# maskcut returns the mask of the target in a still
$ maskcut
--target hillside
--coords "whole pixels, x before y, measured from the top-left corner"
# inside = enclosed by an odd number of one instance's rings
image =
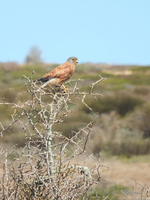
[[[102,94],[96,98],[87,95],[85,102],[88,106],[85,105],[81,100],[77,101],[75,96],[70,96],[71,101],[70,106],[71,110],[60,126],[55,127],[55,130],[60,132],[65,136],[69,138],[73,133],[79,131],[83,126],[91,121],[94,115],[96,116],[90,140],[88,144],[87,152],[94,155],[95,161],[89,162],[89,166],[98,159],[101,159],[102,164],[106,164],[108,168],[103,175],[103,179],[106,181],[105,186],[119,185],[128,186],[128,182],[127,179],[135,177],[137,181],[147,184],[150,182],[150,178],[147,172],[150,164],[148,160],[150,152],[150,97],[150,66],[111,66],[104,64],[83,63],[77,66],[74,74],[67,84],[69,91],[72,91],[75,86],[81,91],[90,91],[90,85],[98,80],[100,75],[104,79],[94,86],[94,92]],[[0,63],[0,82],[1,86],[0,91],[0,102],[18,103],[18,102],[22,103],[29,99],[29,95],[26,90],[27,77],[32,77],[32,80],[42,77],[46,73],[57,66],[57,64],[19,65],[16,63]],[[24,134],[21,133],[19,127],[15,127],[14,130],[7,130],[0,140],[0,145],[7,149],[16,144],[20,147],[24,147],[25,139]],[[11,116],[13,109],[9,106],[0,105],[0,120],[4,127],[11,123]],[[140,174],[140,170],[145,172]],[[135,174],[139,172],[139,176]],[[126,178],[125,174],[128,174]]]

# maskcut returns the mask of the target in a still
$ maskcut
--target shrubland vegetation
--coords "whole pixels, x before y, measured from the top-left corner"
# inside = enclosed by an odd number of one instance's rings
[[[55,132],[60,132],[65,138],[72,138],[81,130],[94,119],[94,124],[92,124],[92,132],[90,138],[91,142],[89,142],[86,151],[89,155],[92,154],[98,159],[102,156],[122,156],[128,158],[137,155],[146,155],[150,154],[150,101],[149,103],[150,95],[150,67],[136,66],[111,66],[100,64],[94,64],[89,63],[78,65],[74,74],[71,80],[67,82],[70,93],[75,87],[76,95],[71,95],[70,99],[67,104],[69,109],[67,117],[63,117],[60,126],[56,124],[53,128]],[[42,76],[47,72],[57,66],[56,64],[29,64],[19,65],[15,63],[0,63],[0,79],[1,83],[0,94],[0,98],[1,102],[6,102],[21,105],[28,101],[31,96],[27,91],[25,86],[28,81],[26,77],[30,77],[34,80]],[[9,148],[14,145],[23,148],[26,143],[26,137],[20,130],[20,126],[14,125],[13,129],[7,129],[0,140],[0,145],[5,148]],[[8,126],[11,122],[15,109],[8,105],[0,105],[0,121],[4,127]],[[103,81],[101,81],[93,87],[93,91],[95,94],[100,93],[100,96],[94,96],[88,95],[87,94],[83,104],[82,99],[78,94],[79,92],[90,91],[90,85],[95,82],[100,78],[99,75],[103,77]],[[102,192],[90,193],[89,199],[97,195],[100,197],[104,196]],[[74,145],[68,145],[70,155],[74,152]],[[50,102],[47,97],[43,100]]]
[[[96,93],[100,93],[103,95],[96,98],[88,97],[86,99],[86,103],[91,109],[84,105],[81,101],[77,102],[77,106],[70,104],[71,110],[67,118],[65,118],[62,127],[61,125],[61,130],[64,135],[68,137],[73,131],[77,131],[82,126],[82,122],[87,124],[96,113],[97,117],[94,129],[93,138],[99,138],[95,147],[95,143],[90,151],[99,156],[103,150],[114,155],[124,155],[129,156],[141,154],[149,154],[150,152],[150,106],[149,100],[150,96],[150,81],[149,77],[150,71],[150,67],[120,66],[116,67],[111,67],[100,65],[87,64],[87,68],[85,64],[76,67],[76,70],[71,80],[77,80],[77,86],[80,91],[88,90],[90,84],[98,79],[98,74],[107,79],[105,80],[95,86],[94,90]],[[45,64],[37,65],[24,65],[20,66],[14,63],[0,64],[0,79],[1,83],[0,94],[0,100],[8,102],[18,102],[16,101],[24,102],[30,97],[25,93],[26,89],[25,84],[27,80],[24,76],[30,77],[34,70],[33,79],[37,79],[50,70],[57,66],[56,64],[52,65]],[[19,134],[19,130],[5,135],[1,140],[1,143],[6,144],[9,142],[13,144],[19,143],[17,144],[22,145],[24,136]],[[0,106],[1,111],[0,115],[2,123],[7,124],[11,117],[10,115],[11,109],[6,106]],[[69,89],[73,88],[75,83],[69,81],[67,84]],[[129,75],[125,73],[128,69]],[[133,145],[129,145],[130,142]],[[97,151],[95,150],[97,145]]]

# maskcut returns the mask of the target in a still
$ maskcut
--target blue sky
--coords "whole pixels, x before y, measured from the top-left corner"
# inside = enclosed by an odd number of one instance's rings
[[[28,54],[30,47],[36,45],[42,52],[42,57],[45,62],[49,63],[54,62],[61,63],[67,60],[68,57],[73,56],[78,57],[80,63],[87,62],[117,64],[133,64],[146,65],[150,64],[150,0],[52,0],[6,0],[0,2],[0,62],[15,61],[23,64],[26,55]]]

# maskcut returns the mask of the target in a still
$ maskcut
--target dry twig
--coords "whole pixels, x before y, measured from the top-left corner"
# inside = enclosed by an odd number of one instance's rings
[[[69,111],[68,104],[72,95],[78,96],[84,105],[91,109],[85,102],[86,97],[89,95],[95,97],[101,95],[93,92],[94,86],[104,79],[100,75],[99,78],[101,78],[91,85],[89,92],[80,92],[76,82],[72,91],[67,93],[60,92],[56,92],[54,88],[42,89],[37,92],[38,87],[32,79],[27,77],[28,84],[26,84],[27,92],[29,96],[29,100],[22,104],[13,104],[2,102],[0,104],[4,106],[7,105],[11,106],[14,110],[12,117],[12,121],[9,125],[5,127],[1,124],[1,137],[6,131],[11,129],[13,125],[17,123],[21,131],[22,129],[25,133],[27,141],[25,145],[22,149],[15,148],[11,153],[14,158],[12,162],[8,162],[8,154],[6,150],[3,166],[4,165],[3,175],[0,179],[0,187],[1,191],[0,196],[1,199],[75,199],[79,198],[84,199],[92,185],[100,180],[100,163],[91,170],[86,166],[76,164],[72,164],[72,160],[80,155],[85,153],[88,141],[91,133],[94,120],[93,120],[78,132],[77,132],[70,138],[65,137],[61,133],[54,131],[54,125],[61,123],[63,121],[63,117],[67,115]],[[65,156],[70,144],[74,146],[74,152],[69,156]],[[95,172],[98,178],[94,178]]]

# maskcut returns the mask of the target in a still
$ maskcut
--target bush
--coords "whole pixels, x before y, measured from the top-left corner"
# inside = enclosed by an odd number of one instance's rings
[[[130,157],[134,155],[141,155],[150,154],[150,139],[145,137],[143,140],[143,132],[137,127],[135,123],[139,124],[140,117],[137,113],[137,111],[132,115],[130,115],[125,118],[120,117],[114,112],[109,113],[111,114],[104,114],[100,115],[95,126],[93,128],[93,132],[92,137],[93,145],[91,145],[92,152],[95,156],[99,157],[104,154],[108,155],[112,155],[121,156],[123,155],[127,157]],[[134,116],[137,116],[134,118],[135,122],[134,124],[133,117]],[[145,122],[140,122],[143,123]]]
[[[134,93],[138,95],[145,96],[146,97],[150,92],[150,88],[146,86],[139,86],[134,88]]]
[[[71,111],[73,112],[67,115],[69,116],[65,118],[62,124],[61,129],[62,130],[58,130],[62,132],[62,134],[69,138],[71,137],[83,127],[85,126],[85,124],[89,123],[91,121],[91,117],[84,113],[83,112],[81,113],[77,110],[73,110],[75,111]]]
[[[16,71],[18,68],[18,64],[15,62],[8,62],[6,63],[2,63],[0,67],[5,71],[8,72]]]
[[[110,148],[113,155],[118,155],[116,156],[124,155],[128,157],[131,157],[133,155],[141,155],[150,154],[150,140],[137,140],[136,138],[132,140],[127,139],[129,140],[125,141],[121,141],[120,143],[114,142],[106,144],[110,147]]]
[[[12,119],[10,123],[4,126],[1,122],[0,136],[4,136],[9,131],[15,132],[19,129],[21,133],[25,133],[26,142],[22,148],[15,147],[10,151],[4,149],[0,147],[0,152],[1,164],[3,169],[0,173],[0,198],[1,199],[72,199],[85,198],[90,188],[95,184],[100,181],[100,165],[99,161],[91,170],[88,166],[85,166],[85,160],[79,164],[77,161],[80,155],[84,155],[86,148],[92,129],[94,123],[93,118],[80,129],[68,138],[59,131],[56,131],[54,127],[59,126],[59,130],[62,128],[61,124],[63,121],[64,117],[68,115],[70,111],[69,107],[70,95],[75,94],[74,92],[68,93],[54,91],[54,88],[41,89],[37,91],[37,84],[31,80],[33,79],[28,78],[27,90],[28,100],[24,103],[11,103],[5,102],[0,104],[4,106],[8,105],[12,108],[13,112],[11,115]],[[78,93],[83,100],[84,93]],[[73,147],[71,154],[70,151],[69,146]],[[46,101],[45,96],[50,98]],[[82,120],[81,114],[79,118],[79,120]],[[12,160],[9,160],[10,156]]]
[[[129,190],[128,188],[120,185],[115,185],[113,186],[109,187],[111,188],[103,188],[105,187],[100,188],[96,188],[94,192],[88,196],[88,200],[92,200],[95,199],[93,200],[101,199],[105,199],[109,200],[113,199],[118,200],[122,200],[122,199],[124,195],[123,191],[125,191]]]
[[[128,113],[133,111],[136,106],[142,105],[143,101],[138,98],[128,95],[124,94],[126,95],[122,94],[120,94],[116,96],[117,102],[116,109],[117,113],[121,115],[121,116],[125,116]]]
[[[143,138],[150,138],[150,103],[148,103],[150,102],[146,103],[139,109],[132,114],[132,116],[135,116],[133,117],[132,117],[131,121],[133,125],[134,129],[140,131],[143,136]]]
[[[6,90],[1,91],[1,94],[0,95],[2,99],[6,102],[15,102],[17,97],[17,92],[16,94],[15,90],[11,89],[9,90],[6,91]]]
[[[142,105],[143,101],[142,100],[131,95],[129,95],[122,93],[117,93],[113,95],[106,95],[102,97],[97,99],[97,101],[92,99],[88,99],[86,102],[92,109],[93,112],[97,112],[100,114],[105,113],[109,113],[112,111],[116,111],[119,115],[124,116],[128,113],[133,111],[134,110],[136,106],[138,106]],[[82,108],[84,112],[88,113],[92,112],[86,107],[83,107],[83,104],[82,107]]]

